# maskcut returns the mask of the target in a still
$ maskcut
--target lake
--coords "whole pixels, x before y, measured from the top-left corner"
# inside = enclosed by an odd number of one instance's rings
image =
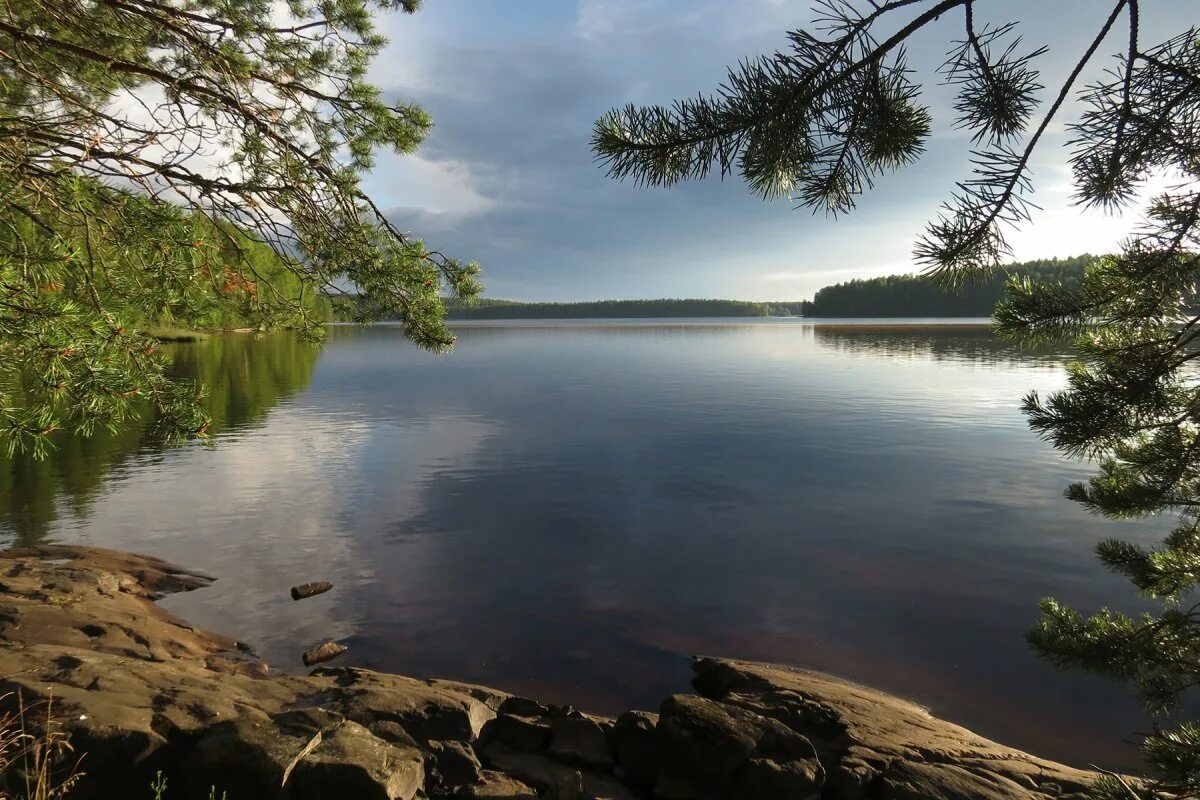
[[[1092,517],[1061,497],[1066,485],[1089,475],[1088,465],[1064,460],[1027,430],[1018,405],[1024,392],[1062,387],[1064,351],[1024,352],[994,339],[985,327],[815,323],[792,320],[650,321],[459,323],[457,349],[441,357],[418,351],[393,327],[334,327],[320,353],[282,334],[258,340],[232,335],[176,348],[178,372],[205,381],[216,421],[214,445],[161,450],[147,444],[144,424],[84,441],[64,439],[50,460],[0,462],[0,540],[82,543],[151,553],[219,577],[214,587],[164,601],[197,625],[239,636],[279,668],[300,671],[300,651],[328,636],[351,647],[339,663],[485,683],[602,713],[649,706],[688,686],[690,653],[806,665],[907,696],[989,737],[1078,765],[1136,766],[1136,751],[1121,741],[1147,725],[1126,690],[1039,662],[1021,638],[1048,594],[1086,609],[1129,606],[1129,585],[1098,566],[1091,548],[1107,535],[1151,542],[1169,528],[1170,520],[1118,524]],[[334,592],[294,604],[288,587],[308,580],[331,580]]]

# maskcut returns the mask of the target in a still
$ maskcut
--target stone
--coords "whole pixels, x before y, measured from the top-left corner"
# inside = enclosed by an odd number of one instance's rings
[[[778,761],[767,758],[751,758],[735,778],[732,796],[746,800],[774,800],[784,798],[791,800],[813,800],[820,797],[824,781],[824,771],[819,761],[815,758]]]
[[[282,729],[266,717],[258,719],[243,719],[215,724],[202,736],[183,766],[186,784],[194,795],[203,787],[215,787],[218,793],[225,792],[231,797],[250,797],[273,800],[286,798],[285,787],[298,763],[322,742],[321,732],[302,732]]]
[[[545,752],[549,747],[552,733],[550,723],[544,720],[522,717],[501,712],[494,720],[488,730],[489,739],[500,742],[509,747],[522,752],[537,753]]]
[[[330,591],[333,587],[332,583],[325,581],[319,581],[299,585],[291,588],[290,593],[293,600],[299,600],[315,596]]]
[[[538,800],[538,793],[526,784],[501,772],[487,770],[483,770],[478,781],[468,786],[460,787],[452,796],[454,800]]]
[[[418,749],[396,747],[381,740],[357,723],[345,721],[325,733],[318,745],[298,761],[288,783],[289,800],[327,800],[332,797],[350,797],[363,800],[412,800],[424,786],[424,757]]]
[[[170,779],[172,800],[207,800],[211,788],[228,791],[230,799],[306,797],[501,798],[532,800],[537,790],[619,800],[655,794],[659,800],[741,800],[821,796],[842,800],[1000,800],[1081,800],[1097,776],[1008,748],[942,720],[911,702],[820,673],[734,660],[696,659],[694,685],[703,696],[677,696],[664,703],[661,716],[629,711],[613,723],[576,711],[456,681],[422,680],[352,668],[319,667],[306,677],[271,672],[244,643],[190,626],[154,603],[165,593],[201,589],[212,580],[156,559],[88,547],[47,546],[0,552],[0,713],[16,703],[52,703],[86,775],[71,791],[71,800],[142,796],[159,769]],[[599,727],[615,767],[608,774],[596,731]],[[503,743],[502,737],[534,750],[525,753]]]
[[[636,795],[612,776],[580,771],[546,756],[516,751],[499,742],[492,742],[485,746],[481,754],[483,760],[490,768],[511,775],[543,792],[565,785],[570,785],[577,773],[582,777],[583,800],[637,800]]]
[[[424,682],[432,688],[441,689],[457,694],[470,696],[484,705],[492,712],[499,712],[503,704],[507,702],[512,696],[505,692],[488,687],[463,682],[440,679],[429,679]]]
[[[819,791],[824,777],[814,748],[804,736],[790,729],[777,720],[759,715],[742,708],[695,696],[677,695],[664,701],[655,734],[660,773],[658,781],[669,785],[686,784],[703,788],[699,798],[708,795],[755,800],[776,797],[806,797]]]
[[[1028,786],[1015,782],[1011,778],[994,773],[981,773],[951,764],[929,764],[898,762],[885,770],[878,779],[883,795],[894,800],[1002,800],[1020,796],[1029,790]]]
[[[302,661],[307,668],[317,664],[330,661],[347,652],[348,648],[345,646],[335,642],[327,641],[305,652],[302,656]]]
[[[549,753],[558,760],[607,772],[612,769],[614,762],[605,731],[599,723],[586,717],[565,717],[552,720],[550,725],[551,737]]]
[[[481,765],[472,748],[464,743],[452,740],[446,741],[437,740],[429,742],[428,749],[432,756],[443,787],[451,788],[474,784],[480,780]]]
[[[609,734],[612,750],[615,754],[618,768],[623,771],[625,780],[631,786],[647,791],[654,787],[658,775],[658,760],[655,731],[660,715],[642,711],[628,711],[619,716]]]
[[[582,773],[578,771],[563,773],[556,778],[543,795],[543,800],[587,800],[586,792]]]
[[[410,678],[354,668],[318,668],[312,675],[326,691],[330,700],[347,718],[367,726],[382,721],[391,721],[400,725],[407,734],[422,745],[434,740],[455,740],[469,742],[477,739],[483,729],[496,715],[492,709],[474,697],[443,686],[438,686]]]
[[[400,746],[419,747],[415,739],[407,733],[399,723],[391,720],[375,720],[370,723],[368,728],[374,735],[387,742]]]
[[[526,717],[548,717],[551,713],[551,708],[534,700],[521,697],[513,696],[506,699],[500,706],[498,711],[508,714]]]
[[[1057,764],[998,744],[951,723],[934,718],[927,709],[906,700],[824,674],[798,669],[731,660],[702,658],[695,661],[696,685],[711,697],[787,721],[788,726],[806,735],[816,746],[824,765],[830,795],[848,800],[870,797],[942,799],[946,798],[1084,798],[1096,774]]]

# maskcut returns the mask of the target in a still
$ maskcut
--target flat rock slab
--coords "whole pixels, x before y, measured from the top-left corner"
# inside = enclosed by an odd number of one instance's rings
[[[1082,798],[1096,775],[1006,747],[951,723],[933,717],[927,709],[906,700],[824,674],[800,669],[732,660],[699,658],[694,661],[695,684],[701,693],[724,704],[774,718],[811,740],[821,753],[828,774],[826,780],[837,787],[837,797],[875,796],[940,800],[966,800],[970,798]]]
[[[334,796],[411,800],[426,798],[487,798],[579,800],[799,800],[816,796],[849,800],[1068,800],[1081,797],[1097,776],[1005,747],[929,714],[913,703],[819,673],[740,661],[701,658],[694,661],[696,694],[668,697],[657,714],[633,710],[611,721],[473,684],[410,678],[348,667],[314,669],[308,677],[277,674],[237,640],[195,628],[154,604],[165,593],[203,589],[212,579],[157,559],[88,547],[49,546],[0,552],[0,696],[0,712],[10,710],[18,692],[27,705],[52,699],[55,716],[62,720],[86,775],[71,793],[72,800],[142,795],[158,770],[168,776],[172,800],[207,800],[211,788],[229,791],[229,800],[299,800]]]

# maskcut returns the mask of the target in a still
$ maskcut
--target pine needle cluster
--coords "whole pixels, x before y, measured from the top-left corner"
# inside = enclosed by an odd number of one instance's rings
[[[479,293],[478,266],[446,257],[395,225],[362,189],[361,180],[380,148],[406,154],[418,146],[432,125],[425,111],[409,103],[389,103],[365,75],[385,43],[372,22],[376,10],[416,11],[416,0],[299,2],[130,0],[10,0],[0,5],[0,451],[43,451],[55,430],[116,426],[142,408],[153,407],[168,439],[204,436],[209,425],[198,387],[169,380],[155,342],[144,334],[151,324],[202,325],[237,319],[238,326],[262,330],[289,326],[319,339],[326,294],[357,293],[356,319],[398,318],[415,344],[437,350],[451,347],[442,297],[468,300]]]

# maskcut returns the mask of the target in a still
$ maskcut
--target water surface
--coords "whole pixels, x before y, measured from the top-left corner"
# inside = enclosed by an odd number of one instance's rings
[[[1089,474],[1086,465],[1064,461],[1027,431],[1017,405],[1026,390],[1061,387],[1063,352],[1024,353],[993,339],[985,328],[807,324],[773,321],[461,324],[455,353],[439,357],[412,349],[395,328],[335,327],[320,355],[287,338],[224,337],[180,348],[179,370],[209,384],[219,431],[214,449],[194,446],[163,452],[145,444],[142,428],[86,442],[65,440],[51,461],[0,463],[0,538],[84,543],[152,553],[221,577],[212,588],[166,601],[195,623],[242,637],[278,666],[296,670],[304,647],[329,636],[350,644],[344,664],[482,682],[602,712],[654,706],[665,694],[687,688],[689,653],[803,664],[911,697],[994,739],[1078,764],[1134,765],[1137,759],[1121,739],[1146,726],[1131,699],[1098,679],[1058,671],[1034,658],[1021,638],[1048,593],[1087,609],[1131,598],[1125,583],[1102,570],[1090,552],[1098,539],[1112,534],[1149,542],[1169,523],[1111,523],[1091,517],[1061,497],[1064,486]],[[336,583],[330,594],[293,604],[287,587],[318,578]]]

